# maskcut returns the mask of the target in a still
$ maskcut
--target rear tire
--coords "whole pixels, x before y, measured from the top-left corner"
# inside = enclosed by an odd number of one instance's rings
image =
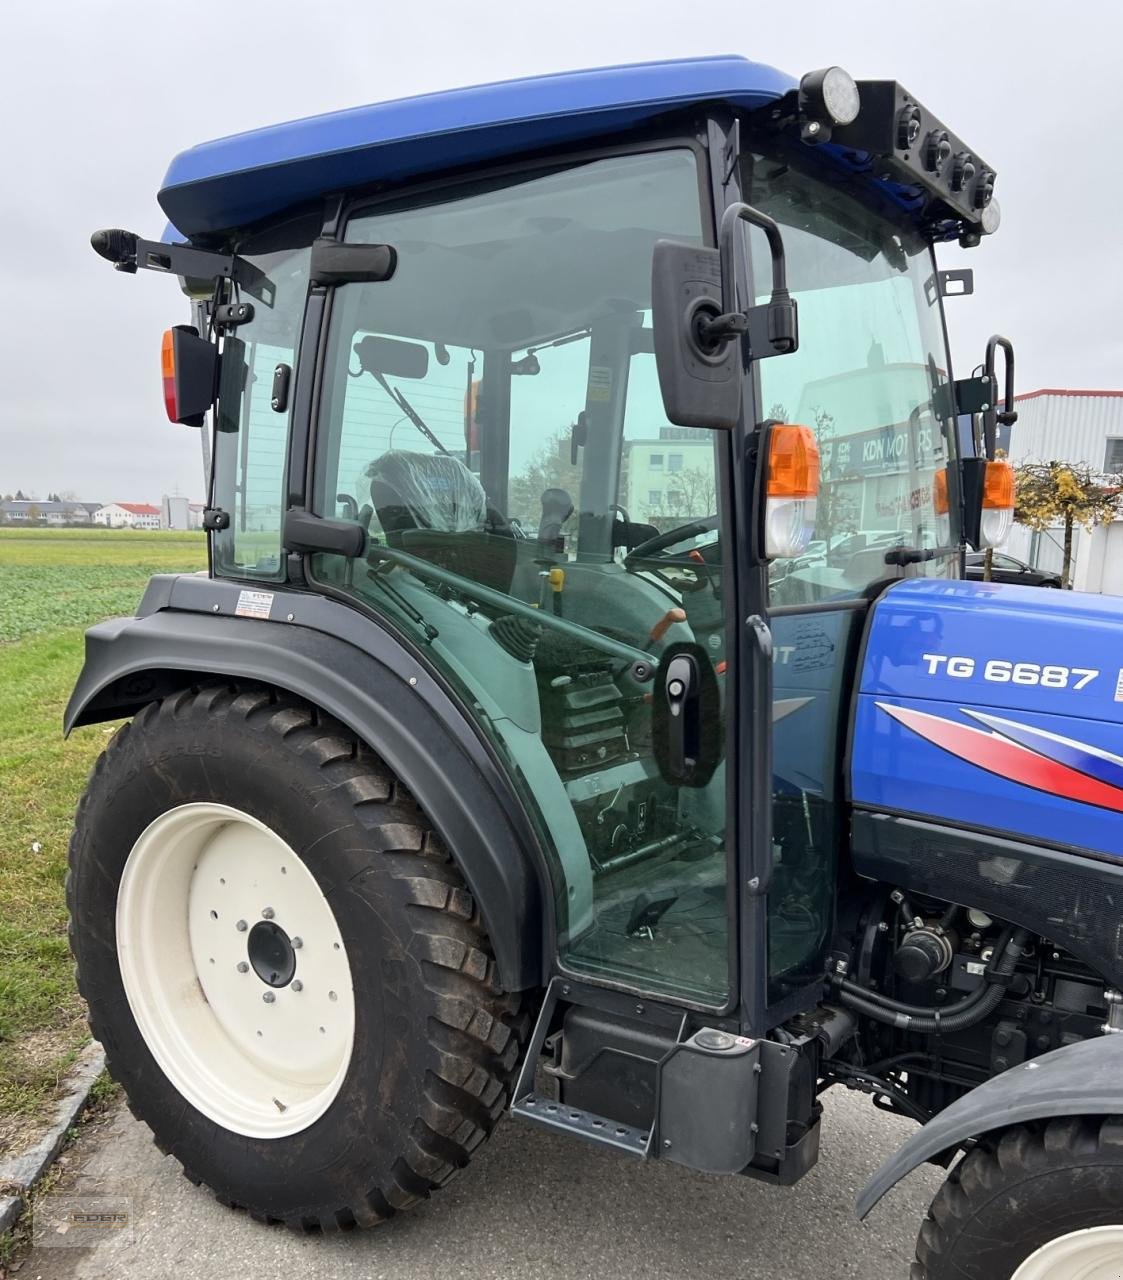
[[[180,1160],[188,1177],[257,1218],[307,1230],[376,1225],[448,1181],[490,1134],[505,1108],[527,1023],[520,998],[502,991],[479,910],[443,844],[411,796],[378,759],[343,726],[293,696],[258,687],[212,684],[153,703],[117,733],[95,767],[79,807],[71,848],[67,895],[79,987],[89,1006],[91,1027],[136,1116],[150,1125],[159,1148]],[[336,964],[325,983],[340,1012],[337,1057],[315,1059],[318,1026],[262,1021],[268,1034],[284,1034],[307,1069],[299,1084],[313,1101],[272,1129],[260,1111],[272,1078],[285,1076],[285,1054],[273,1054],[259,1088],[252,1025],[286,1009],[303,1017],[316,993],[311,951],[295,930],[313,928]],[[302,875],[300,894],[277,892],[277,909],[245,910],[246,882],[268,903],[274,894],[246,849],[259,837],[285,864],[286,890]],[[197,879],[205,862],[211,894],[227,893],[224,867],[243,880],[242,906],[226,913],[220,896],[198,924]],[[213,1069],[247,1105],[225,1109],[196,1082]],[[185,817],[203,822],[192,853],[174,848]],[[174,852],[180,868],[147,882],[135,868],[168,863]],[[263,916],[270,922],[245,960],[232,961]],[[184,1067],[183,1045],[197,1055],[204,1072]],[[213,924],[217,946],[199,942],[198,930]],[[239,1074],[228,1067],[240,1054],[251,1064]],[[227,837],[242,829],[250,845]]]
[[[1009,1128],[967,1154],[935,1196],[919,1236],[911,1280],[1101,1280],[1123,1274],[1123,1118],[1075,1117]]]

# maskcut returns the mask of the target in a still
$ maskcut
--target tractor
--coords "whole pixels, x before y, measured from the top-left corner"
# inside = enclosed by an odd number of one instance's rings
[[[840,1084],[920,1126],[860,1194],[859,1215],[925,1161],[951,1170],[920,1229],[913,1280],[1061,1280],[1118,1275],[1123,1251],[1123,603],[964,578],[965,556],[1001,544],[1014,519],[1013,475],[994,443],[1015,418],[1013,346],[996,336],[971,377],[952,376],[944,300],[973,291],[972,273],[937,268],[936,244],[977,245],[999,225],[995,170],[900,84],[825,68],[799,78],[726,55],[536,77],[391,101],[221,138],[176,155],[157,198],[169,224],[158,241],[119,229],[95,232],[92,246],[120,272],[159,271],[177,278],[191,312],[163,336],[161,370],[167,417],[200,431],[208,459],[208,573],[154,576],[133,616],[93,626],[64,728],[120,720],[78,807],[67,881],[72,943],[92,1029],[133,1109],[191,1179],[260,1220],[310,1232],[373,1226],[424,1200],[468,1163],[504,1114],[638,1158],[792,1185],[817,1162],[824,1090]]]

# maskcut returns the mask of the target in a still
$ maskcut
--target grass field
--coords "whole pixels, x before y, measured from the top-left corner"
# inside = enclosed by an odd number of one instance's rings
[[[151,573],[193,571],[206,566],[203,534],[48,529],[0,531],[0,1151],[12,1143],[47,1105],[86,1034],[83,1011],[74,988],[66,939],[63,881],[73,811],[87,774],[113,726],[90,726],[62,741],[61,716],[82,661],[84,627],[105,617],[133,612]]]

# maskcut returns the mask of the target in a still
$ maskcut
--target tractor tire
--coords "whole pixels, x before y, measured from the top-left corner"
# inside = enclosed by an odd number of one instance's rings
[[[270,688],[214,683],[150,704],[116,734],[95,766],[78,810],[67,887],[72,951],[92,1030],[136,1117],[150,1125],[158,1148],[177,1157],[187,1177],[258,1219],[306,1231],[375,1226],[443,1186],[487,1139],[504,1111],[528,1021],[522,997],[502,991],[480,911],[448,852],[415,801],[379,759],[347,729],[305,702]]]
[[[1123,1275],[1123,1118],[1073,1117],[1014,1127],[991,1136],[964,1157],[935,1196],[919,1236],[910,1280],[1096,1280]]]

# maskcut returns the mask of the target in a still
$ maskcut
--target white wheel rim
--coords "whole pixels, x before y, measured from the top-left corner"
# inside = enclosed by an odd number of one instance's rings
[[[1123,1224],[1076,1231],[1056,1238],[1040,1248],[1017,1269],[1010,1280],[1123,1280]]]
[[[279,836],[251,815],[221,804],[191,803],[167,811],[146,827],[129,854],[117,893],[116,932],[119,966],[131,1011],[149,1050],[171,1083],[192,1106],[226,1129],[253,1138],[281,1138],[305,1129],[324,1113],[338,1093],[352,1057],[355,1007],[349,960],[333,911],[309,869]],[[288,959],[277,968],[270,963],[269,948]],[[287,982],[289,960],[296,966]]]

